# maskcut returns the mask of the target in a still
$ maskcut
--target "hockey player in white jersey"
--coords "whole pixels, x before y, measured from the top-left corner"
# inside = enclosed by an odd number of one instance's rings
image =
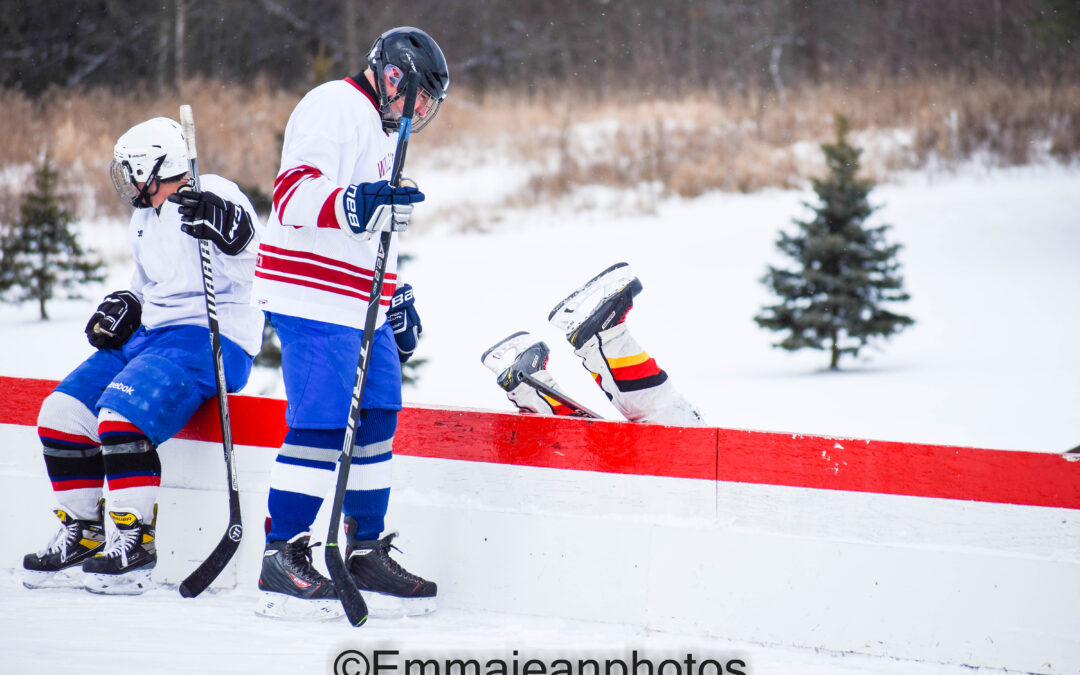
[[[412,350],[406,343],[417,327],[402,326],[398,334],[384,319],[392,298],[405,299],[397,273],[398,233],[407,227],[414,204],[425,198],[417,188],[389,186],[403,104],[405,72],[414,67],[419,78],[412,133],[430,124],[445,97],[449,81],[446,61],[436,42],[422,30],[404,26],[386,32],[374,42],[362,73],[315,87],[296,106],[286,126],[280,170],[274,185],[273,209],[259,253],[252,301],[265,311],[281,342],[288,432],[271,471],[266,546],[258,587],[263,591],[259,615],[330,619],[343,613],[332,583],[311,565],[310,530],[323,499],[330,491],[343,443],[381,231],[392,231],[380,306],[343,510],[347,539],[347,565],[374,616],[427,613],[435,608],[436,584],[406,571],[389,555],[394,534],[383,534],[389,496],[392,443],[401,404],[401,361]],[[415,321],[416,314],[402,310],[394,315],[402,322]]]
[[[703,421],[699,413],[675,388],[668,375],[632,336],[625,320],[643,286],[626,263],[618,263],[603,271],[554,307],[549,314],[549,322],[564,332],[575,353],[614,406],[630,421],[681,426],[702,426]],[[597,416],[564,394],[546,368],[550,353],[549,346],[525,332],[518,332],[504,339],[486,351],[481,358],[482,363],[498,375],[498,383],[521,412],[565,416]]]
[[[97,351],[69,374],[43,402],[37,422],[45,463],[59,507],[54,511],[63,525],[46,549],[24,556],[24,584],[31,588],[84,585],[90,591],[111,594],[137,594],[147,590],[157,557],[155,542],[156,498],[162,470],[156,447],[179,431],[202,403],[216,394],[204,295],[198,238],[210,239],[226,381],[229,392],[246,385],[254,356],[260,349],[263,315],[249,304],[259,221],[250,203],[235,184],[216,175],[202,175],[202,193],[189,188],[187,150],[181,126],[169,118],[154,118],[130,128],[116,143],[110,172],[121,199],[135,207],[128,234],[135,265],[129,289],[108,294],[88,322],[84,332]]]

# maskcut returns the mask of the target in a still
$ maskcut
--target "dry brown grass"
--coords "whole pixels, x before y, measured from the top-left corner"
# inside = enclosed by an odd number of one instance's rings
[[[829,84],[789,91],[782,105],[772,91],[698,94],[666,100],[596,101],[571,92],[485,95],[454,90],[436,123],[413,141],[429,161],[476,162],[495,153],[539,167],[515,204],[557,199],[580,184],[623,187],[651,183],[670,193],[691,196],[713,189],[743,191],[802,185],[820,169],[815,145],[833,138],[835,112],[848,116],[856,143],[901,130],[907,141],[875,143],[863,157],[871,176],[880,179],[899,169],[954,165],[975,156],[1000,165],[1024,164],[1050,157],[1068,163],[1080,157],[1080,84],[1032,84],[1019,88],[986,75],[973,82],[926,78],[902,83]],[[175,118],[180,103],[192,103],[199,128],[200,167],[269,193],[279,162],[279,136],[301,92],[276,90],[259,81],[247,87],[192,81],[169,95],[136,92],[122,97],[99,90],[55,90],[34,101],[11,91],[0,92],[1,176],[8,176],[5,189],[17,195],[23,186],[12,176],[26,176],[45,152],[51,155],[80,199],[75,209],[82,216],[124,212],[108,181],[106,169],[116,137],[133,124],[158,114]]]

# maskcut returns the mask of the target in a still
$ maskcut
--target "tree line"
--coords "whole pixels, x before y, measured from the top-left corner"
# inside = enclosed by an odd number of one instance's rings
[[[384,28],[411,24],[430,31],[446,52],[454,84],[482,92],[496,87],[542,94],[546,87],[567,85],[604,96],[622,92],[666,94],[696,88],[769,87],[782,94],[791,86],[870,75],[903,78],[929,73],[975,74],[986,69],[1008,78],[1075,79],[1080,61],[1080,4],[1072,0],[719,0],[549,0],[541,3],[504,0],[322,0],[160,0],[151,3],[116,0],[0,0],[0,86],[35,95],[51,87],[102,86],[125,91],[168,87],[193,76],[240,83],[260,76],[279,86],[300,87],[360,70],[366,49]]]

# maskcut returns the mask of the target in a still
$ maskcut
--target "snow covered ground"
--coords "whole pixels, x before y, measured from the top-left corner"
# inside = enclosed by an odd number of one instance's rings
[[[629,319],[634,333],[714,426],[1053,452],[1080,444],[1080,352],[1074,346],[1080,327],[1080,174],[1074,169],[1030,168],[934,178],[913,176],[872,192],[880,222],[892,223],[891,240],[904,244],[903,269],[912,300],[896,309],[915,318],[916,326],[832,374],[825,353],[788,353],[769,347],[774,336],[757,328],[751,317],[771,299],[759,281],[769,263],[783,263],[772,244],[813,195],[809,192],[773,191],[750,195],[710,194],[694,200],[664,199],[647,215],[626,207],[636,196],[591,189],[568,204],[522,211],[498,210],[499,221],[462,233],[438,226],[440,209],[470,208],[471,193],[499,191],[499,175],[442,172],[419,163],[413,174],[428,195],[427,214],[403,240],[403,249],[414,256],[402,274],[414,287],[425,328],[417,356],[427,359],[418,384],[404,393],[409,402],[509,410],[510,406],[478,358],[487,347],[515,330],[530,330],[552,345],[551,369],[562,386],[595,410],[617,417],[545,316],[553,305],[578,285],[617,260],[630,263],[646,287]],[[191,602],[164,588],[139,599],[104,598],[68,591],[30,593],[8,572],[0,572],[0,654],[4,673],[73,668],[85,672],[260,672],[329,671],[334,656],[346,647],[479,648],[663,649],[678,646],[744,656],[752,673],[971,673],[973,669],[726,642],[697,636],[644,633],[618,626],[452,611],[409,621],[375,622],[355,632],[342,625],[308,626],[256,620],[251,613],[252,591],[244,589]],[[60,378],[90,353],[81,329],[103,292],[127,285],[122,224],[96,223],[85,227],[88,242],[106,251],[115,264],[107,287],[88,289],[88,300],[50,302],[51,322],[38,322],[35,306],[0,306],[0,375]],[[279,393],[275,376],[261,372],[246,393]]]

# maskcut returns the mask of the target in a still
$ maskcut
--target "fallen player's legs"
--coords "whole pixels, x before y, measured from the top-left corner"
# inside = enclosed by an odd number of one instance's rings
[[[618,264],[606,270],[569,296],[553,309],[549,316],[551,323],[565,331],[566,336],[587,369],[615,407],[630,421],[685,426],[699,426],[703,424],[700,414],[675,388],[667,374],[630,334],[625,319],[633,304],[633,298],[643,289],[640,280],[632,275],[628,265]]]

